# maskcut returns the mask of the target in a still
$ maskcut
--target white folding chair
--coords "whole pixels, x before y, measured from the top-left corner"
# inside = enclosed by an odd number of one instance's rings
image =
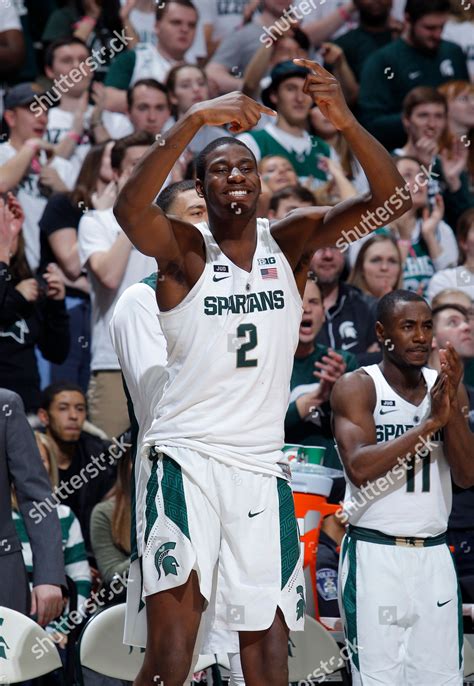
[[[317,681],[319,677],[340,671],[344,674],[345,664],[339,647],[335,640],[325,628],[311,616],[305,615],[305,628],[303,632],[290,632],[289,639],[289,655],[288,662],[290,683],[296,682]]]
[[[61,660],[56,646],[48,633],[29,617],[13,610],[0,606],[0,684],[14,684],[47,674],[62,666]]]
[[[144,657],[144,649],[128,646],[123,643],[126,604],[122,603],[101,610],[92,616],[85,626],[79,637],[77,645],[77,670],[81,684],[84,684],[82,669],[87,668],[103,675],[127,681],[134,681],[142,665]],[[193,669],[193,673],[204,670],[216,663],[216,657],[212,655],[200,655]]]

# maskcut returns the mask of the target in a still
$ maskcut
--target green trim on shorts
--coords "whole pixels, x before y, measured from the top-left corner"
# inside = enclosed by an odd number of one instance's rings
[[[355,668],[360,672],[359,654],[356,646],[358,646],[357,637],[357,620],[356,587],[356,540],[350,536],[346,535],[344,539],[343,548],[343,560],[348,554],[348,576],[343,590],[342,597],[346,622],[346,635],[349,645],[356,647],[351,653],[351,659]]]
[[[183,482],[181,467],[171,458],[165,454],[163,456],[163,477],[161,483],[164,505],[165,515],[176,524],[184,535],[190,540],[187,510]]]
[[[457,581],[457,594],[458,616],[458,645],[459,665],[459,669],[461,669],[463,665],[463,654],[464,632],[463,625],[462,602],[461,590],[460,587],[457,572],[454,555],[454,553],[450,551],[450,555],[452,562]]]
[[[154,525],[158,518],[158,511],[156,505],[156,498],[158,491],[158,463],[157,454],[152,447],[149,454],[149,458],[152,462],[151,473],[147,483],[146,490],[145,519],[146,523],[145,536],[145,544],[147,544],[149,536]]]
[[[136,480],[135,476],[136,458],[138,446],[138,440],[139,426],[134,412],[133,403],[122,372],[122,380],[124,391],[126,396],[128,413],[131,426],[131,440],[132,444],[131,451],[131,461],[132,465],[131,474],[130,494],[131,500],[131,554],[130,561],[132,562],[138,558],[137,532],[136,529]]]
[[[404,536],[396,537],[376,530],[352,525],[348,525],[348,533],[350,537],[356,540],[385,545],[402,545],[408,547],[428,547],[446,544],[446,532],[435,536],[423,538],[409,537]]]
[[[280,536],[281,572],[281,590],[285,587],[293,571],[298,563],[300,555],[300,541],[292,491],[288,482],[280,478],[277,478],[277,486],[279,502]]]

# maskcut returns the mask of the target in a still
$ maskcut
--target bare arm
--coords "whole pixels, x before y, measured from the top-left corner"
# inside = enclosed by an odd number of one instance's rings
[[[225,65],[215,62],[210,62],[205,69],[208,78],[213,81],[218,85],[220,93],[229,93],[238,89],[242,89],[243,83],[243,78],[237,78],[230,73]]]
[[[0,74],[4,75],[19,70],[23,65],[25,57],[25,44],[22,32],[16,29],[12,29],[0,33]]]
[[[324,41],[328,40],[339,28],[343,26],[346,20],[342,13],[351,14],[354,10],[354,6],[353,2],[349,2],[341,8],[335,10],[322,19],[318,19],[303,26],[302,29],[308,36],[313,45],[318,45]]]
[[[260,82],[267,72],[270,66],[274,48],[277,42],[275,42],[269,49],[263,44],[254,54],[245,70],[242,87],[242,92],[250,97],[258,97],[260,90]]]
[[[59,265],[66,277],[72,281],[77,280],[81,273],[81,268],[78,250],[77,231],[75,228],[64,228],[56,231],[48,236],[48,240],[51,248]]]
[[[33,139],[26,141],[16,155],[0,166],[0,193],[6,192],[16,187],[29,169],[31,162],[41,147],[44,147],[40,139]],[[51,147],[49,143],[45,145]]]
[[[376,399],[373,382],[369,376],[363,372],[357,371],[343,376],[335,383],[331,398],[331,404],[333,415],[333,429],[340,456],[349,479],[358,488],[385,475],[393,468],[398,465],[402,466],[407,458],[412,456],[425,445],[420,441],[427,438],[442,426],[443,418],[433,414],[419,425],[408,430],[401,436],[393,440],[376,443],[376,430],[373,415]],[[441,396],[446,394],[446,382],[442,387],[442,378],[440,376],[432,390]],[[356,396],[358,403],[353,403]]]
[[[105,105],[104,109],[109,110],[114,112],[127,113],[127,91],[110,86],[105,86]]]
[[[402,198],[396,195],[396,189],[404,189],[404,182],[386,149],[358,123],[346,104],[338,81],[328,72],[319,65],[306,60],[294,60],[314,72],[306,78],[305,91],[310,94],[323,113],[343,134],[362,166],[369,182],[370,193],[343,201],[330,209],[318,207],[296,210],[272,228],[272,233],[295,270],[303,257],[303,264],[308,263],[317,248],[335,244],[342,250],[347,249],[348,242],[368,233],[366,227],[357,236],[357,229],[363,220],[370,220],[369,230],[373,230],[385,224],[388,218],[400,216],[411,207],[410,195],[406,192]],[[301,269],[297,279],[299,288],[304,288],[306,276]],[[346,241],[345,236],[351,236]]]
[[[132,247],[130,241],[126,235],[120,234],[115,241],[110,250],[93,253],[89,258],[87,266],[104,287],[115,291],[119,287],[126,269]]]

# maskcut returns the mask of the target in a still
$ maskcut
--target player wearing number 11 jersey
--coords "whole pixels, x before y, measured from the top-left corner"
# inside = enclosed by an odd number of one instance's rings
[[[431,309],[421,297],[409,291],[394,291],[383,297],[378,303],[376,332],[383,351],[383,362],[347,374],[335,383],[331,399],[335,436],[347,478],[344,512],[349,524],[342,546],[339,577],[341,610],[349,645],[361,646],[351,656],[354,685],[461,686],[463,644],[461,606],[455,569],[446,541],[446,532],[452,497],[451,476],[460,487],[468,487],[474,483],[474,438],[460,408],[468,405],[467,394],[461,383],[463,365],[451,345],[440,351],[441,373],[427,367],[433,337]]]
[[[338,81],[320,66],[300,59],[293,77],[304,80],[304,92],[345,136],[365,171],[372,193],[332,207],[301,208],[270,228],[268,220],[255,218],[261,186],[255,159],[248,147],[232,138],[219,139],[203,150],[197,161],[196,191],[205,199],[210,222],[194,226],[165,214],[152,202],[177,159],[202,125],[229,125],[234,134],[255,126],[262,113],[275,113],[238,92],[193,106],[159,144],[155,144],[139,164],[117,199],[114,211],[125,232],[139,250],[157,259],[160,275],[157,288],[160,322],[167,344],[166,383],[141,453],[150,470],[146,491],[141,563],[143,571],[142,601],[146,604],[147,642],[144,664],[134,686],[149,686],[157,675],[168,686],[181,686],[188,675],[203,610],[208,604],[214,628],[239,632],[242,665],[246,686],[287,686],[288,629],[303,629],[305,596],[297,526],[288,475],[281,468],[284,419],[289,397],[289,385],[302,311],[301,300],[311,259],[316,248],[337,242],[345,228],[357,225],[368,211],[376,228],[375,210],[386,203],[397,217],[410,205],[409,197],[397,194],[404,184],[386,151],[357,122],[345,103]]]

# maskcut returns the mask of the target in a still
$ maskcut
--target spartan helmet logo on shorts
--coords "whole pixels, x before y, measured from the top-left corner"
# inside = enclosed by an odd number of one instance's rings
[[[299,585],[296,590],[300,597],[296,605],[297,620],[303,618],[304,616],[305,609],[306,603],[304,596],[304,589],[302,585]]]
[[[158,572],[158,579],[160,579],[162,571],[167,575],[172,574],[177,576],[177,569],[179,565],[175,557],[168,554],[176,547],[176,542],[168,542],[159,547],[155,555],[155,565]]]

